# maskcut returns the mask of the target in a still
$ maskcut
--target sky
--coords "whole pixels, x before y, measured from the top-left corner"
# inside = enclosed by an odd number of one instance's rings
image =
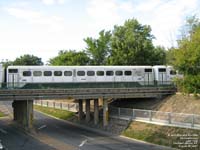
[[[13,60],[17,57],[26,54],[34,55],[40,57],[46,63],[49,59],[58,55],[59,50],[75,50],[79,51],[84,49],[86,45],[83,39],[89,37],[98,38],[98,33],[103,29],[108,30],[112,30],[115,25],[123,25],[125,20],[134,18],[144,25],[150,25],[152,29],[152,34],[155,36],[154,45],[160,45],[168,48],[172,46],[176,46],[176,41],[180,35],[181,28],[185,23],[187,17],[194,15],[200,16],[200,0],[0,0],[0,61]]]

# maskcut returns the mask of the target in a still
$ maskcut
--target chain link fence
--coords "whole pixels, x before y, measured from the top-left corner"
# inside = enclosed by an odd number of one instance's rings
[[[109,115],[112,117],[117,117],[122,119],[149,122],[154,124],[158,124],[174,126],[181,127],[191,128],[200,129],[200,115],[190,114],[176,113],[166,112],[147,110],[136,109],[122,108],[110,107],[109,110]]]
[[[77,112],[78,110],[78,104],[76,103],[71,103],[61,102],[49,101],[39,100],[35,100],[34,103],[34,105],[37,105],[45,107],[54,108],[58,109],[71,111],[73,112]]]

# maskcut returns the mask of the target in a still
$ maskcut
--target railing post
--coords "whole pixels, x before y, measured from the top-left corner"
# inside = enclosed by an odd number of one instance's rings
[[[118,108],[118,117],[120,117],[120,108]]]
[[[47,102],[47,108],[49,105],[48,100]]]
[[[43,106],[43,101],[41,99],[41,106]]]
[[[53,107],[55,110],[55,100],[53,103]]]
[[[192,118],[191,127],[194,127],[195,120],[194,115],[193,113]]]
[[[60,109],[62,109],[62,102],[60,102]]]
[[[150,109],[149,114],[149,121],[152,121],[152,111]]]
[[[169,111],[168,116],[168,123],[171,124],[171,113]]]
[[[132,119],[135,119],[135,111],[136,110],[132,109]]]

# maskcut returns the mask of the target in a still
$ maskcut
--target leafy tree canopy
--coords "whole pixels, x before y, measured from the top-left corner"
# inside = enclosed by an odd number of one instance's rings
[[[66,66],[75,65],[87,65],[89,62],[89,58],[85,52],[83,51],[77,52],[74,50],[61,50],[58,55],[59,56],[53,57],[55,58],[50,59],[49,63],[51,64],[49,65],[68,65]]]
[[[18,58],[17,58],[13,61],[13,65],[43,65],[43,63],[41,59],[41,58],[38,57],[33,55],[26,54],[26,55],[21,56]]]
[[[136,19],[132,19],[125,21],[125,22],[123,26],[114,26],[113,34],[111,44],[111,50],[112,48],[111,56],[109,60],[110,64],[113,65],[150,65],[153,63],[152,56],[154,53],[154,47],[152,43],[153,35],[151,34],[151,30],[150,26],[145,25],[141,25]]]
[[[83,40],[85,41],[87,45],[86,47],[86,51],[89,56],[91,59],[90,65],[106,65],[108,56],[109,56],[110,52],[110,45],[111,35],[110,31],[105,31],[103,30],[99,32],[99,38],[97,39],[91,38],[93,37],[88,37],[85,39]]]
[[[200,73],[200,43],[199,45],[200,39],[200,23],[198,19],[192,18],[194,19],[191,19],[187,20],[187,28],[190,29],[186,35],[178,42],[178,48],[175,49],[174,52],[175,57],[174,58],[173,64],[177,69],[181,71],[185,74],[196,75]],[[189,25],[191,26],[188,26]]]

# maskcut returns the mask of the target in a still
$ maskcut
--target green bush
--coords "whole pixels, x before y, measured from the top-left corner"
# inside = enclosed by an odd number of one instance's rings
[[[200,94],[200,74],[198,75],[185,75],[184,78],[180,79],[176,79],[176,81],[175,81],[177,85],[178,91],[185,93],[187,93]]]

